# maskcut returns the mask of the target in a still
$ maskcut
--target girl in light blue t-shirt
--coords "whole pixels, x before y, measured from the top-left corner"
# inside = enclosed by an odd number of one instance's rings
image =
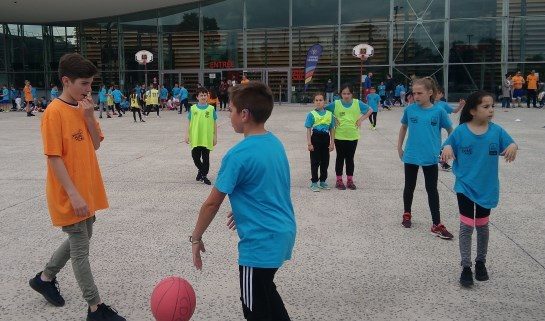
[[[511,162],[515,159],[518,147],[504,129],[491,121],[494,114],[494,100],[491,94],[479,90],[469,96],[460,116],[460,124],[445,142],[441,158],[444,162],[454,158],[453,171],[456,177],[454,188],[457,194],[460,217],[460,227],[459,242],[462,270],[460,280],[461,286],[470,286],[474,283],[471,268],[471,242],[474,226],[477,232],[477,252],[475,268],[475,278],[479,281],[489,280],[485,264],[488,246],[489,232],[488,226],[491,209],[497,206],[499,198],[499,186],[498,169],[499,157],[503,155],[507,162]]]

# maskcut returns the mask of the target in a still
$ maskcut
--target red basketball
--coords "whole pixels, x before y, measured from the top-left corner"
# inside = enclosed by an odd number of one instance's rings
[[[151,296],[151,307],[152,313],[157,321],[189,321],[194,312],[196,304],[196,298],[194,290],[189,282],[182,278],[172,276],[164,279],[157,284],[154,289]]]

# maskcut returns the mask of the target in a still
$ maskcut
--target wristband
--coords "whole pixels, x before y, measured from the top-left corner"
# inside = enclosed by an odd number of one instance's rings
[[[190,243],[194,245],[194,244],[198,244],[202,242],[202,238],[198,240],[194,240],[192,236],[189,236],[189,239]]]

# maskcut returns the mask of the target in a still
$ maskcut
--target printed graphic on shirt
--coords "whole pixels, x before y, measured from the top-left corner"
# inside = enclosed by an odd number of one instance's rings
[[[84,139],[83,133],[81,129],[80,128],[77,132],[72,134],[72,137],[77,141],[83,141]]]
[[[460,147],[461,154],[462,153],[467,155],[471,155],[472,154],[472,150],[473,146],[471,145],[469,146],[464,146]]]
[[[413,123],[418,123],[418,117],[414,116],[412,117],[410,117],[410,121]]]
[[[500,153],[499,152],[498,144],[495,143],[491,143],[489,146],[489,155],[492,156],[496,156]]]
[[[436,116],[434,116],[432,117],[430,122],[432,126],[437,126],[438,122],[438,117]]]

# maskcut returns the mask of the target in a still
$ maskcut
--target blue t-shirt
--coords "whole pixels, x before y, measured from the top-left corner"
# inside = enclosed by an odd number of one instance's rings
[[[162,89],[161,87],[160,94],[160,99],[167,99],[168,95],[168,91],[164,86]]]
[[[408,127],[408,135],[405,146],[402,162],[422,166],[434,165],[438,163],[441,146],[441,128],[447,129],[452,128],[452,123],[445,110],[435,105],[425,109],[418,104],[414,103],[405,108],[401,121],[401,123]]]
[[[229,150],[223,158],[215,186],[220,192],[228,194],[237,228],[240,240],[238,244],[239,258],[238,265],[261,268],[278,268],[287,260],[291,259],[296,233],[296,225],[290,191],[290,169],[284,147],[279,139],[271,133],[257,135],[252,135],[245,138]]]
[[[123,96],[120,90],[118,89],[114,89],[116,90],[113,90],[112,94],[114,102],[115,103],[121,103],[122,99],[122,95]]]
[[[201,104],[196,104],[197,108],[202,109],[200,110],[205,110],[208,106],[208,104],[200,105]],[[213,119],[216,120],[217,120],[217,113],[215,109],[214,108],[213,115]],[[188,119],[191,120],[191,112],[189,112],[188,115]]]
[[[174,87],[172,90],[172,95],[175,99],[176,98],[180,99],[179,94],[180,96],[180,91],[181,91],[180,87]]]
[[[379,95],[375,93],[372,93],[367,95],[367,101],[368,105],[372,108],[373,112],[378,112],[379,104],[381,99]]]
[[[107,95],[106,97],[107,92],[105,88],[101,88],[98,93],[99,103],[106,103],[107,101]]]
[[[15,99],[17,98],[19,94],[18,90],[14,89],[11,89],[10,92],[10,99],[14,100]]]
[[[406,88],[403,85],[399,84],[401,85],[397,85],[395,89],[395,95],[396,97],[400,97],[401,96],[401,92],[406,92]]]
[[[180,90],[180,100],[183,100],[188,99],[189,95],[189,94],[188,90],[184,87],[181,87]]]
[[[360,100],[358,100],[361,114],[366,114],[368,111],[370,107],[366,104],[364,103]],[[325,108],[325,109],[330,111],[330,112],[334,113],[335,105],[335,101],[331,102],[333,103],[328,104]],[[347,103],[343,100],[341,99],[340,101],[343,107],[347,108],[347,109],[351,107],[352,105],[352,99],[351,101]]]
[[[455,157],[453,164],[453,172],[456,178],[454,189],[457,193],[461,193],[474,202],[485,208],[493,208],[497,206],[499,199],[499,185],[498,170],[499,156],[508,146],[514,142],[510,136],[503,128],[496,124],[490,122],[489,127],[486,133],[479,135],[474,134],[468,127],[466,123],[459,125],[446,141],[444,145],[449,145],[452,147]]]
[[[141,94],[141,88],[140,86],[136,86],[134,89],[137,96],[137,99],[140,100],[142,99]]]
[[[36,87],[32,87],[31,89],[31,93],[33,98],[36,99],[38,98],[37,93],[37,91]]]
[[[435,106],[436,105],[442,108],[446,111],[447,114],[451,114],[454,110],[447,102],[439,100],[440,101],[435,102]]]
[[[386,86],[384,85],[379,85],[378,88],[378,95],[381,96],[385,96],[386,94]]]
[[[313,128],[313,132],[316,131],[320,132],[329,133],[335,126],[335,119],[333,115],[332,116],[332,120],[330,124],[328,125],[319,125]],[[313,115],[312,113],[308,113],[305,123],[305,127],[308,128],[312,128],[313,125],[315,120]],[[318,110],[314,110],[321,116],[322,116],[326,114],[326,110],[324,109],[320,111]]]

